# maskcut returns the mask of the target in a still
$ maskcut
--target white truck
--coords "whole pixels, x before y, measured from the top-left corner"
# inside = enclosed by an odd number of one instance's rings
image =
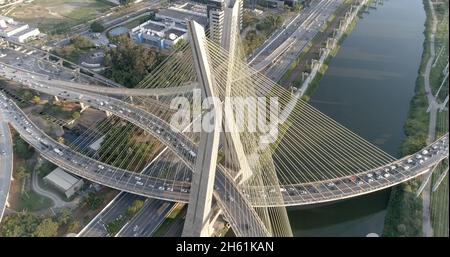
[[[57,148],[54,148],[54,153],[55,151],[58,155],[62,156],[63,154],[63,152]]]

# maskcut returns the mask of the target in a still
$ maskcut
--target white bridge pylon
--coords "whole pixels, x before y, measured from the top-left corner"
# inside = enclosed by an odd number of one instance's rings
[[[273,164],[268,169],[272,179],[265,178],[261,173],[268,172],[261,167],[261,156],[268,157],[264,154],[252,159],[255,172],[252,169],[244,149],[234,115],[234,110],[231,100],[233,87],[240,87],[235,82],[237,77],[235,63],[241,61],[239,45],[239,0],[229,2],[225,9],[225,14],[223,34],[220,48],[229,53],[225,62],[219,66],[226,71],[225,79],[214,76],[213,63],[209,61],[207,41],[203,27],[193,21],[188,22],[190,41],[199,85],[202,91],[202,100],[208,99],[220,99],[220,102],[211,103],[210,108],[213,112],[214,120],[209,122],[215,125],[210,133],[202,130],[200,138],[199,152],[196,162],[191,185],[191,190],[187,214],[183,231],[183,236],[211,236],[212,199],[214,188],[214,181],[219,151],[219,138],[223,148],[225,160],[225,166],[234,180],[236,185],[247,183],[254,185],[278,185]],[[256,219],[260,218],[269,234],[273,236],[293,236],[285,207],[263,207],[254,209],[257,214]],[[222,100],[217,89],[224,84],[225,92]],[[278,197],[282,202],[282,196],[278,188]],[[232,196],[225,196],[229,200]],[[246,207],[253,209],[252,205]]]
[[[214,114],[212,118],[213,119],[214,129],[209,132],[202,130],[200,138],[199,150],[195,165],[192,181],[187,214],[186,217],[182,236],[188,237],[209,236],[210,232],[209,220],[211,215],[211,209],[214,186],[215,174],[217,163],[218,151],[220,135],[221,115],[219,103],[211,103],[211,110]],[[192,49],[195,66],[203,99],[215,96],[211,71],[208,63],[206,49],[203,43],[206,36],[203,27],[197,23],[189,20],[188,26],[190,41]]]

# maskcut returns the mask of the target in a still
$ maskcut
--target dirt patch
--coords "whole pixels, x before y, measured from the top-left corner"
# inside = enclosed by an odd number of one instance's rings
[[[98,122],[104,119],[106,116],[105,112],[97,110],[92,108],[89,108],[82,112],[80,117],[77,121],[77,124],[81,125],[87,128],[91,128],[93,126]]]

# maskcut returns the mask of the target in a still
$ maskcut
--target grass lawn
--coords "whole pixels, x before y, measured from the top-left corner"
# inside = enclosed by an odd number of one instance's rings
[[[435,192],[432,192],[431,199],[431,220],[433,231],[435,237],[449,237],[449,177],[448,172],[446,176]],[[448,132],[448,111],[445,111],[438,113],[437,126],[437,138],[444,134]],[[438,167],[433,175],[432,186],[434,186],[437,181],[445,170],[448,169],[448,161]]]
[[[432,192],[431,199],[431,220],[433,231],[435,237],[449,237],[449,178],[448,171],[446,176],[439,186],[435,192]],[[440,165],[434,173],[432,186],[434,186],[437,181],[441,175],[448,167],[448,162]]]
[[[113,4],[103,0],[36,0],[30,3],[22,3],[8,15],[18,20],[26,22],[39,27],[44,33],[50,33],[65,29],[69,30],[71,27],[92,19],[101,15],[114,6]]]
[[[52,201],[48,198],[39,195],[32,191],[27,191],[20,195],[16,207],[17,211],[21,211],[26,210],[31,212],[36,211],[37,211],[49,208],[52,206]]]

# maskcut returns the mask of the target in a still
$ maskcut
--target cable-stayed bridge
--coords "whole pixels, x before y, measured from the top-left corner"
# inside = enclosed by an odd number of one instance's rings
[[[36,148],[43,156],[66,170],[101,184],[125,191],[155,198],[188,203],[192,206],[203,201],[193,213],[203,218],[199,221],[192,220],[192,228],[185,228],[186,235],[206,235],[211,221],[222,211],[237,236],[283,236],[292,235],[284,206],[312,204],[343,199],[380,190],[411,179],[431,170],[444,159],[448,158],[448,134],[413,155],[397,160],[318,111],[298,97],[248,66],[244,60],[234,14],[235,8],[230,5],[224,39],[221,43],[211,41],[195,23],[190,23],[190,42],[173,54],[134,89],[115,88],[110,90],[96,86],[86,91],[88,84],[74,81],[67,81],[28,71],[25,67],[2,65],[1,76],[20,82],[25,86],[57,98],[80,103],[107,112],[109,116],[85,133],[93,137],[114,132],[108,139],[109,147],[93,153],[86,151],[85,143],[68,146],[58,143],[36,126],[13,102],[2,96],[5,116],[26,141]],[[214,122],[214,129],[206,133],[194,129],[196,122],[208,113],[203,110],[195,110],[196,97],[194,89],[201,89],[202,97],[213,96],[220,100],[213,109],[223,106],[224,112]],[[135,148],[145,154],[151,151],[142,142],[157,140],[168,149],[163,160],[148,166],[145,158],[136,158]],[[191,121],[177,126],[172,123],[177,112],[167,107],[184,105]],[[244,122],[242,131],[236,131],[239,121],[246,121],[257,119],[265,131],[253,131],[252,124]],[[240,113],[237,105],[247,99],[263,99],[263,102],[247,103],[255,108],[247,108],[245,113]],[[278,109],[267,108],[264,103],[277,98]],[[266,112],[263,118],[257,108],[262,106]],[[197,201],[192,202],[193,190],[198,194]],[[275,117],[275,124],[264,124]],[[151,171],[138,174],[142,169]],[[237,103],[228,99],[240,99]],[[221,209],[213,208],[215,203]]]

